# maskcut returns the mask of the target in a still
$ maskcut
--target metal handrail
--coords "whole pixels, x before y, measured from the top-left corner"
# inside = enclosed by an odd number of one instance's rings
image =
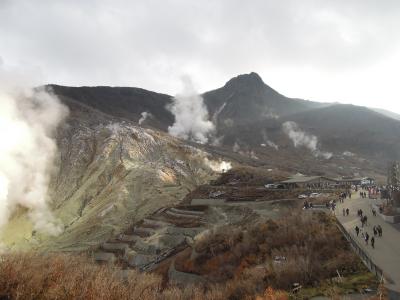
[[[363,262],[371,272],[375,274],[378,279],[383,279],[388,283],[393,283],[393,281],[385,275],[382,269],[376,265],[368,254],[362,248],[358,243],[350,234],[339,221],[335,218],[337,226],[342,233],[350,244],[355,252],[356,252]]]

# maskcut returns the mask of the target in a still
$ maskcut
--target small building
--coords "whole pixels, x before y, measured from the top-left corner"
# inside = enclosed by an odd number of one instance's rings
[[[304,188],[313,189],[313,188],[317,189],[330,188],[336,186],[337,183],[336,180],[327,177],[321,176],[295,176],[287,180],[281,182],[281,184],[290,189],[291,188]]]
[[[335,179],[339,187],[350,187],[353,185],[358,186],[356,185],[361,185],[362,179],[363,178],[359,178],[343,176]]]
[[[366,177],[362,179],[361,184],[362,185],[373,185],[375,184],[375,180],[373,178],[369,177]]]
[[[342,177],[334,179],[337,181],[338,186],[343,187],[348,187],[354,185],[354,186],[367,185],[374,185],[375,181],[373,178],[367,177],[363,178],[351,177],[346,177],[344,176]]]

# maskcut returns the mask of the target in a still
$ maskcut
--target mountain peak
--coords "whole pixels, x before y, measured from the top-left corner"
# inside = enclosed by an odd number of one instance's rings
[[[250,89],[257,88],[266,87],[266,85],[258,74],[254,72],[252,72],[248,74],[242,74],[229,80],[226,84],[225,86],[227,87],[238,88],[245,88],[247,89],[252,88]]]

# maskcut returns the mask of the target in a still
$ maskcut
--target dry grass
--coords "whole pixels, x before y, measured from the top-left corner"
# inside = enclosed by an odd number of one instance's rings
[[[290,290],[292,283],[297,282],[306,287],[318,287],[321,282],[336,276],[337,269],[343,277],[360,271],[360,261],[350,250],[331,220],[323,214],[313,215],[305,214],[289,215],[278,221],[267,221],[242,227],[234,226],[222,227],[211,232],[196,242],[195,247],[198,256],[193,258],[188,251],[177,257],[175,265],[178,270],[200,274],[209,280],[208,284],[200,286],[172,286],[163,281],[163,276],[156,274],[138,273],[132,269],[126,278],[122,278],[121,271],[114,266],[93,264],[87,257],[64,254],[41,254],[33,253],[5,254],[0,257],[0,299],[145,299],[198,300],[203,299],[216,300],[256,299],[287,299],[287,295],[283,290]],[[276,256],[286,256],[286,262],[277,264],[272,260]],[[165,273],[170,265],[166,264],[164,269]]]
[[[122,280],[121,273],[116,269],[106,266],[101,266],[93,264],[84,257],[61,254],[43,254],[21,253],[17,254],[2,255],[0,267],[0,298],[9,299],[142,299],[155,299],[160,291],[160,285],[161,281],[159,277],[149,274],[140,274],[134,271],[131,272],[126,281]]]
[[[131,299],[158,300],[204,300],[242,299],[243,291],[253,288],[249,285],[247,288],[231,283],[220,285],[211,285],[206,288],[193,286],[180,287],[172,286],[162,289],[162,277],[154,274],[141,273],[131,270],[128,278],[122,278],[121,270],[109,265],[101,266],[93,263],[83,256],[63,254],[55,254],[15,253],[1,255],[0,272],[0,299],[66,299],[126,300]]]
[[[360,261],[353,253],[332,221],[324,214],[294,214],[277,221],[268,221],[241,228],[229,226],[218,228],[196,242],[195,249],[198,255],[193,259],[178,261],[177,267],[183,271],[200,274],[209,278],[213,281],[224,282],[228,280],[241,280],[245,278],[246,272],[253,275],[262,272],[257,279],[253,278],[261,287],[269,286],[280,289],[290,289],[293,282],[299,282],[303,285],[312,285],[322,280],[336,276],[336,270],[344,275],[353,273],[360,269]],[[273,262],[276,256],[282,256],[286,258],[285,262],[277,263]]]

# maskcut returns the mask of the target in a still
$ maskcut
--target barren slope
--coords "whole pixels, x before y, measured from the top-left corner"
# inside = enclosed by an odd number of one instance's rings
[[[4,230],[3,241],[7,247],[29,247],[34,245],[69,250],[85,249],[107,239],[111,235],[121,231],[134,222],[162,207],[178,203],[190,191],[200,184],[207,182],[215,174],[205,162],[206,154],[192,146],[188,146],[166,134],[136,126],[129,122],[111,117],[75,102],[70,102],[71,115],[66,123],[59,130],[58,135],[59,155],[50,188],[51,205],[55,215],[62,223],[65,229],[61,235],[51,239],[33,231],[30,223],[22,211],[15,214],[8,227]]]

